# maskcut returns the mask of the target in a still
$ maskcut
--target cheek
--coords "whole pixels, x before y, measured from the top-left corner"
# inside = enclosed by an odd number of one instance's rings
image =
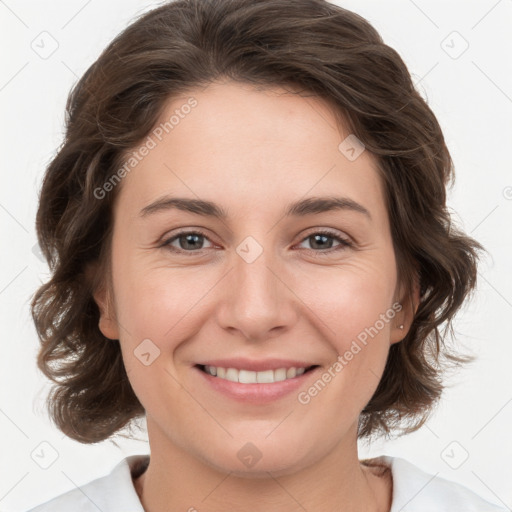
[[[173,365],[182,361],[177,361],[180,347],[187,346],[189,341],[194,339],[212,316],[214,305],[209,300],[208,292],[215,289],[224,272],[217,272],[200,267],[176,268],[138,264],[136,260],[121,260],[116,272],[117,283],[115,288],[117,317],[120,325],[121,346],[127,371],[133,370],[129,378],[135,382],[141,372],[145,379],[148,374],[137,358],[139,354],[148,352],[156,359],[150,366],[174,372]],[[150,384],[148,380],[140,383],[147,388]]]
[[[396,312],[392,309],[396,283],[396,273],[394,269],[394,259],[381,254],[380,260],[367,258],[336,266],[309,270],[308,275],[304,272],[296,279],[294,285],[301,297],[305,297],[305,302],[310,310],[325,322],[326,332],[330,332],[329,338],[337,340],[343,345],[349,339],[355,338],[362,332],[378,323],[378,331],[388,331],[390,317],[394,317]],[[386,315],[387,322],[382,326],[381,315]]]
[[[199,286],[197,293],[183,286],[187,280],[171,276],[171,272],[146,271],[142,269],[133,268],[128,272],[119,271],[116,293],[116,308],[120,331],[120,342],[124,364],[133,390],[146,409],[153,411],[155,406],[161,402],[163,396],[170,397],[178,401],[181,395],[184,409],[187,404],[180,385],[176,379],[172,361],[173,356],[178,346],[189,338],[194,332],[190,322],[193,317],[194,305],[200,299]]]
[[[349,401],[356,406],[367,402],[375,390],[383,371],[389,350],[390,332],[396,315],[400,308],[394,297],[396,275],[392,265],[372,265],[367,262],[363,265],[348,265],[335,271],[331,269],[328,280],[322,280],[329,285],[321,285],[322,279],[313,279],[307,287],[303,286],[303,293],[307,295],[307,304],[314,315],[321,320],[317,325],[322,326],[322,333],[333,349],[333,355],[330,375],[324,377],[333,381],[332,391],[334,395],[342,395],[351,397]]]

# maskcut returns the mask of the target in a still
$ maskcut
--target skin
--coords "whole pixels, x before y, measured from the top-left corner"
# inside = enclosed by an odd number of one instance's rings
[[[231,510],[275,512],[333,510],[389,511],[393,485],[388,471],[381,475],[359,463],[357,448],[357,424],[360,413],[377,388],[391,344],[404,339],[414,312],[399,285],[383,187],[375,159],[367,150],[352,162],[337,148],[350,131],[341,131],[328,105],[315,96],[304,97],[279,88],[265,90],[226,80],[169,101],[161,117],[164,122],[192,96],[199,102],[123,180],[115,204],[111,260],[113,285],[94,293],[101,312],[100,328],[106,337],[119,341],[131,385],[146,411],[151,460],[147,471],[134,482],[145,510],[155,512],[197,509],[212,512]],[[208,387],[192,367],[201,360],[219,358],[300,358],[328,369],[362,331],[373,324],[397,301],[404,307],[306,406],[298,402],[296,392],[265,405],[235,402]],[[230,213],[224,221],[174,209],[142,217],[140,210],[165,194],[214,201]],[[346,209],[288,218],[283,216],[285,206],[301,198],[343,195],[364,206],[372,217]],[[160,355],[147,367],[133,354],[138,345],[148,337],[160,349]],[[189,244],[182,238],[171,243],[182,255],[159,244],[177,234],[179,228],[201,229],[207,236]],[[235,251],[248,235],[254,238],[264,251],[250,264]],[[248,441],[257,447],[262,459],[248,469],[236,455]],[[321,228],[329,228],[337,236],[352,241],[353,247],[342,246],[335,237],[317,246],[313,235]],[[313,384],[311,380],[298,391],[306,390]]]

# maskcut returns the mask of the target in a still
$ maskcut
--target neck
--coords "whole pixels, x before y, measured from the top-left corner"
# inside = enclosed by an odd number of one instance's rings
[[[152,452],[148,469],[134,483],[145,512],[163,512],[207,510],[211,512],[224,512],[228,503],[230,509],[242,511],[289,512],[300,510],[316,511],[323,510],[339,510],[342,504],[344,510],[380,512],[389,512],[391,506],[392,484],[390,471],[361,464],[357,456],[357,442],[340,443],[320,460],[295,472],[264,471],[243,476],[236,475],[232,472],[223,472],[172,443],[157,430],[150,433],[150,446],[160,448]]]

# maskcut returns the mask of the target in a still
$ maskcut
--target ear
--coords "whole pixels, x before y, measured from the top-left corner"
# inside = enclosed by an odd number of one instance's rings
[[[110,283],[98,283],[97,281],[98,277],[101,273],[95,265],[89,267],[86,272],[89,278],[93,290],[92,295],[100,311],[100,317],[98,326],[103,335],[108,338],[114,340],[119,340],[119,330],[115,314],[115,310],[112,298],[112,293],[110,289]]]
[[[415,273],[411,290],[404,290],[402,287],[399,293],[397,302],[401,305],[401,308],[394,317],[391,329],[390,343],[393,344],[400,342],[405,338],[409,331],[420,302],[420,288],[419,277],[417,273]]]

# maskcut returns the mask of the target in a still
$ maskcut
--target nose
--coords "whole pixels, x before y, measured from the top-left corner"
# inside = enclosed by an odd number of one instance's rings
[[[221,296],[217,310],[217,318],[222,328],[239,334],[249,341],[262,341],[282,334],[296,323],[298,315],[297,297],[286,282],[285,273],[281,264],[269,249],[264,251],[253,261],[237,254],[234,255],[233,267],[224,280]]]

